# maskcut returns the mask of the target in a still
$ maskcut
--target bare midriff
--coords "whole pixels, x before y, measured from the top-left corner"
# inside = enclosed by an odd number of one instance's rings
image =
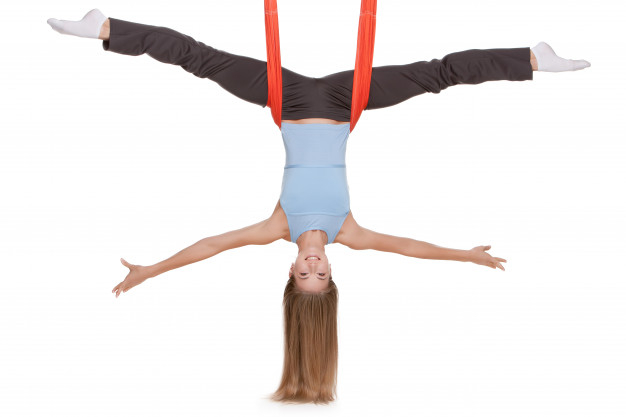
[[[331,124],[347,124],[351,122],[347,122],[337,121],[332,119],[320,118],[305,118],[307,119],[287,120],[282,120],[283,123],[302,124],[320,123]]]

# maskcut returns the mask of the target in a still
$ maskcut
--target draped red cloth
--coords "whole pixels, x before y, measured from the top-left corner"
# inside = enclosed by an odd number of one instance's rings
[[[353,83],[351,110],[350,131],[353,130],[362,112],[367,106],[369,95],[371,78],[375,37],[376,15],[376,8],[377,4],[376,0],[362,0],[358,34],[356,59]]]
[[[277,8],[276,0],[265,0],[265,20],[267,59],[268,105],[271,109],[272,116],[279,129],[281,126],[282,100],[282,78],[279,34]]]
[[[368,102],[371,78],[375,36],[376,14],[377,0],[362,0],[359,22],[355,68],[353,82],[351,108],[350,131],[353,130]],[[281,127],[282,100],[282,76],[280,54],[280,45],[278,23],[277,4],[276,0],[265,0],[265,21],[267,56],[268,105],[271,109],[273,119],[279,128]]]

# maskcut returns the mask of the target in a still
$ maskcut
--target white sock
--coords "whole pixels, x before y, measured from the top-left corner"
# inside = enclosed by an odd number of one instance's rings
[[[538,71],[558,72],[579,70],[590,66],[590,63],[584,60],[575,60],[565,59],[557,56],[551,47],[546,42],[540,42],[534,47],[531,50],[535,56],[537,61]]]
[[[99,9],[93,9],[86,14],[80,21],[76,21],[60,20],[52,18],[48,19],[47,22],[54,30],[62,34],[74,35],[75,36],[98,39],[99,37],[102,24],[106,21],[107,17],[102,14]]]

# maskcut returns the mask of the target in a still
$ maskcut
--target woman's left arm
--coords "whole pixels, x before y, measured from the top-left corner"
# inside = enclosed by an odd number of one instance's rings
[[[486,252],[491,246],[478,246],[468,250],[455,249],[438,246],[430,243],[409,238],[401,237],[379,233],[362,227],[356,223],[350,213],[335,241],[357,250],[371,249],[380,251],[396,253],[407,256],[424,259],[461,261],[474,263],[504,270],[501,262],[506,262],[504,258],[493,257]]]
[[[279,202],[272,215],[267,219],[258,223],[236,230],[231,231],[218,235],[205,238],[182,250],[168,258],[153,265],[147,266],[130,264],[122,258],[120,262],[131,270],[123,281],[111,290],[118,297],[120,293],[125,292],[148,279],[155,277],[167,271],[207,259],[225,251],[249,245],[266,245],[284,237],[288,231],[287,221]]]

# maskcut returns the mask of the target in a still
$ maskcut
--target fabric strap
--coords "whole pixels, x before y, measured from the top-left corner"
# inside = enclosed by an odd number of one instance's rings
[[[350,132],[353,130],[363,110],[367,107],[369,95],[372,69],[375,34],[377,0],[361,0],[361,8],[359,22],[356,59],[353,82],[351,107]],[[272,116],[277,126],[281,128],[282,112],[282,77],[280,51],[280,43],[277,6],[277,0],[264,0],[267,56],[268,105],[271,109]]]

